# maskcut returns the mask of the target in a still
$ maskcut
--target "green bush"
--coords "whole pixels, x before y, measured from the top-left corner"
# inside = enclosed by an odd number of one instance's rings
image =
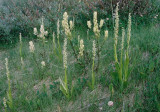
[[[118,2],[119,2],[120,8],[120,13],[122,22],[126,23],[129,11],[130,12],[131,12],[133,16],[133,22],[136,22],[136,24],[145,23],[149,23],[152,21],[154,21],[160,11],[158,0],[145,0],[92,0],[3,0],[1,1],[0,10],[0,41],[3,42],[14,42],[14,41],[18,36],[20,32],[24,35],[28,36],[33,34],[32,33],[32,29],[35,27],[39,27],[40,21],[43,16],[45,19],[45,26],[49,32],[55,31],[56,27],[56,22],[58,18],[61,19],[64,12],[66,11],[72,16],[77,24],[77,26],[81,26],[82,21],[85,24],[86,21],[92,19],[92,15],[93,11],[97,11],[100,15],[101,17],[99,18],[109,18],[108,26],[113,26],[112,20],[113,10]]]

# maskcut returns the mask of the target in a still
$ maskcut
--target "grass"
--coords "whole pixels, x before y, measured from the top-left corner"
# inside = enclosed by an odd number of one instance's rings
[[[100,59],[99,70],[95,75],[96,77],[96,81],[94,89],[92,91],[89,87],[88,80],[89,82],[91,77],[92,71],[92,63],[87,66],[87,72],[84,72],[84,67],[76,63],[74,58],[73,53],[71,46],[68,46],[67,50],[68,52],[68,64],[67,71],[68,81],[68,85],[74,85],[74,93],[72,99],[67,99],[60,90],[59,77],[64,77],[64,72],[63,63],[54,53],[51,35],[45,44],[44,49],[43,48],[42,42],[36,39],[33,40],[35,47],[35,55],[38,65],[36,65],[29,50],[29,41],[22,38],[23,45],[22,48],[22,54],[24,62],[24,67],[22,67],[21,62],[21,58],[19,54],[19,48],[20,44],[17,43],[16,47],[2,51],[0,51],[0,108],[4,111],[3,101],[3,97],[6,97],[6,93],[8,89],[7,83],[7,79],[5,67],[5,58],[7,57],[9,61],[9,67],[11,82],[13,101],[14,108],[16,112],[49,112],[53,111],[64,112],[79,112],[83,111],[88,112],[100,112],[98,111],[106,112],[125,111],[147,112],[152,112],[160,111],[160,79],[159,75],[160,71],[159,67],[160,65],[160,40],[159,36],[160,34],[160,30],[159,25],[154,25],[149,27],[141,26],[133,26],[129,52],[130,58],[130,66],[132,70],[131,74],[128,80],[129,84],[128,84],[127,88],[120,92],[119,88],[113,80],[111,75],[114,71],[114,52],[113,47],[114,43],[114,39],[112,31],[109,31],[109,35],[107,41],[106,41],[102,50]],[[92,38],[93,32],[90,32],[90,40],[86,39],[87,35],[85,30],[83,28],[79,30],[74,30],[72,34],[74,38],[77,38],[79,33],[80,38],[84,40],[84,49],[88,51],[88,55],[92,57]],[[37,66],[41,66],[41,62],[45,60],[46,64],[45,69],[38,70]],[[118,37],[118,42],[117,51],[120,52],[120,47],[121,39],[122,38]],[[113,83],[114,92],[111,94],[109,87]],[[110,107],[108,105],[108,101],[114,101],[114,106]],[[63,36],[60,36],[60,43],[63,47]],[[78,40],[76,39],[74,41],[74,46],[76,45]],[[102,43],[103,40],[103,36],[99,38]],[[43,57],[43,51],[45,48],[45,57]],[[12,112],[11,111],[8,107],[8,111]]]

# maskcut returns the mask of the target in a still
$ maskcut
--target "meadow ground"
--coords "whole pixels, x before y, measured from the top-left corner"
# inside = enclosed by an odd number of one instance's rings
[[[0,111],[4,111],[3,101],[2,99],[6,97],[6,92],[8,88],[5,64],[5,58],[8,58],[9,62],[9,68],[11,79],[11,84],[14,108],[16,112],[52,112],[56,111],[61,112],[113,112],[117,111],[130,112],[153,112],[160,111],[160,79],[159,75],[160,71],[159,67],[160,65],[160,28],[159,24],[154,26],[144,26],[132,27],[132,33],[131,37],[129,54],[130,56],[130,64],[131,72],[130,76],[128,80],[128,86],[122,92],[117,85],[113,83],[111,75],[114,70],[114,52],[113,48],[114,42],[113,32],[109,30],[109,36],[102,49],[101,54],[100,60],[99,71],[95,73],[96,78],[96,82],[95,86],[93,90],[89,88],[88,83],[90,79],[92,72],[91,65],[89,65],[85,68],[87,72],[84,71],[83,67],[76,63],[73,54],[72,48],[68,45],[67,52],[68,50],[68,81],[69,85],[74,84],[74,94],[72,99],[67,99],[59,89],[59,77],[63,77],[64,75],[63,61],[55,54],[53,48],[52,37],[48,38],[46,43],[44,49],[43,48],[40,40],[32,39],[34,43],[35,47],[35,59],[29,51],[29,41],[22,38],[23,45],[22,50],[22,54],[24,63],[23,67],[21,63],[21,58],[19,54],[19,49],[20,45],[18,42],[14,48],[2,50],[0,52]],[[79,37],[84,40],[84,48],[88,50],[88,55],[92,54],[92,43],[93,37],[89,36],[90,39],[87,39],[86,31],[82,29],[77,31],[75,29],[73,32],[73,37],[77,39],[75,40],[75,44],[79,44],[76,41],[78,40],[77,33],[81,36]],[[121,38],[118,38],[118,45],[117,49],[119,53],[121,42]],[[112,97],[109,87],[112,82],[113,84],[114,92],[112,90]],[[45,68],[40,68],[40,71],[38,67],[41,67],[41,61],[45,61]],[[112,107],[108,106],[108,101],[112,100],[114,104]],[[62,47],[63,45],[63,37],[60,40]],[[43,50],[45,49],[45,56],[43,56]],[[101,39],[103,42],[103,35]]]

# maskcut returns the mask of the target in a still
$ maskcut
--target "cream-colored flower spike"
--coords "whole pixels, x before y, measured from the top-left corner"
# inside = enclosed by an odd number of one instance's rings
[[[104,20],[102,19],[101,18],[99,27],[102,28],[104,23]]]
[[[38,35],[38,33],[37,28],[34,28],[34,35]]]
[[[22,42],[22,36],[20,32],[19,36],[19,40],[21,44]]]
[[[70,29],[71,31],[74,27],[74,25],[73,21],[70,21]]]
[[[119,4],[118,2],[115,10],[115,24],[114,33],[115,45],[117,45],[117,43],[118,39],[117,41],[119,30],[119,13],[118,15],[119,8]]]
[[[3,104],[6,109],[7,107],[6,103],[7,101],[5,97],[4,96],[3,100]]]
[[[40,34],[37,36],[43,39],[45,39],[45,35],[46,37],[48,35],[48,31],[45,31],[44,26],[43,17],[42,19],[42,23],[40,29]]]
[[[87,25],[90,30],[92,25],[91,21],[87,21]]]
[[[94,12],[93,18],[94,28],[93,26],[93,31],[95,34],[95,35],[97,38],[100,37],[100,32],[97,20],[97,12]]]
[[[30,52],[34,53],[35,50],[34,45],[32,41],[31,42],[30,40],[29,45]]]
[[[83,55],[84,49],[84,43],[82,39],[81,38],[80,43],[79,54],[82,58]]]
[[[57,25],[57,39],[59,39],[60,29],[60,23],[58,18]]]
[[[46,66],[45,61],[42,61],[41,63],[41,67],[44,68]]]
[[[108,37],[108,30],[106,30],[105,33],[105,41]]]
[[[127,38],[128,38],[127,40],[128,48],[129,46],[131,34],[131,23],[132,25],[131,20],[131,13],[129,13],[128,23],[128,27]]]
[[[8,58],[5,58],[6,64],[5,62],[6,67],[6,71],[7,79],[10,80],[9,70],[8,65]]]
[[[70,37],[71,35],[70,27],[68,23],[68,15],[66,11],[63,16],[62,25],[65,31],[66,36]]]
[[[94,39],[93,41],[93,47],[92,47],[93,59],[94,60],[96,56],[96,44]]]
[[[64,39],[63,54],[63,62],[64,68],[67,68],[67,38]]]

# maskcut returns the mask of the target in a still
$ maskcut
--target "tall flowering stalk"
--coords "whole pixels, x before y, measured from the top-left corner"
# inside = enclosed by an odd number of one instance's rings
[[[114,52],[115,62],[116,72],[118,75],[118,79],[121,86],[121,90],[123,90],[127,85],[128,77],[130,73],[129,72],[129,46],[131,34],[131,14],[129,14],[128,21],[128,25],[127,40],[127,48],[124,54],[124,45],[125,31],[123,27],[122,30],[122,38],[121,49],[120,62],[118,61],[116,48],[117,46],[117,41],[118,33],[119,29],[118,31],[119,24],[118,21],[119,23],[118,8],[118,3],[117,5],[116,11],[115,30],[115,37]]]
[[[125,75],[124,81],[127,82],[127,81],[129,74],[129,69],[128,71],[129,67],[128,69],[129,65],[129,46],[131,35],[131,23],[132,25],[131,20],[131,15],[129,12],[128,22],[128,26],[127,39],[127,50],[125,56],[125,60],[124,64],[125,70],[124,69]]]
[[[100,61],[100,48],[103,48],[101,47],[100,47],[99,43],[100,33],[100,29],[103,27],[104,21],[103,19],[100,20],[100,24],[98,24],[97,16],[97,12],[94,12],[93,17],[93,31],[95,35],[96,39],[97,47],[97,51],[98,63],[96,69],[97,73],[98,72]]]
[[[92,51],[93,56],[92,61],[93,61],[92,66],[92,70],[91,81],[90,86],[93,91],[95,84],[95,75],[94,70],[95,64],[96,50],[96,45],[95,40],[93,40],[93,44]]]
[[[33,41],[30,41],[29,44],[29,49],[33,57],[33,59],[39,71],[39,74],[41,74],[41,70],[39,66],[39,64],[36,59],[35,53],[35,49]]]
[[[78,56],[76,51],[72,42],[72,36],[71,31],[73,28],[74,24],[71,20],[69,25],[68,20],[68,15],[66,11],[63,15],[62,26],[65,32],[65,34],[69,40],[70,42],[70,44],[72,48],[74,55],[76,59],[77,60],[78,60]]]
[[[61,46],[59,40],[60,35],[59,37],[60,33],[60,22],[58,18],[57,25],[57,36],[58,44],[59,56],[57,56],[61,59],[59,60],[62,60],[62,54],[61,51],[62,53]]]
[[[119,4],[118,2],[115,10],[115,21],[114,34],[114,42],[115,40],[114,47],[114,57],[116,62],[118,62],[117,55],[117,43],[118,39],[117,41],[119,30],[119,13],[118,15],[119,8]]]
[[[47,56],[46,55],[45,46],[45,36],[49,35],[48,34],[48,31],[45,31],[44,24],[44,18],[42,18],[42,20],[40,28],[40,33],[38,33],[37,28],[34,28],[34,35],[35,35],[41,39],[43,43],[42,47],[43,45],[43,57]]]
[[[97,18],[97,12],[94,12],[93,17],[93,22],[94,24],[93,31],[97,39],[98,38],[100,37],[100,32],[98,23]]]
[[[22,36],[20,32],[19,37],[19,41],[20,45],[19,52],[21,60],[22,67],[23,65],[24,67],[24,63],[22,53],[22,47],[23,45],[22,40]]]
[[[6,72],[8,83],[8,90],[7,94],[8,98],[8,102],[7,102],[9,106],[10,109],[13,110],[13,103],[12,92],[11,87],[10,74],[8,66],[8,58],[5,58],[6,64],[5,62],[6,68]]]
[[[67,71],[67,39],[66,37],[64,41],[63,52],[63,63],[65,76],[64,77],[64,81],[60,79],[62,78],[59,78],[60,84],[60,89],[67,98],[70,99],[72,95],[73,90],[73,86],[69,92],[68,84]]]

